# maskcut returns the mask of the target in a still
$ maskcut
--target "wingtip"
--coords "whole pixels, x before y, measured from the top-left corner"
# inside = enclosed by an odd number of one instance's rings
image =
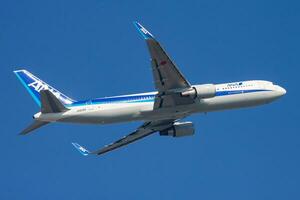
[[[133,23],[134,25],[143,37],[145,39],[154,39],[154,36],[143,26],[138,22],[137,21],[133,21]]]
[[[25,69],[16,69],[18,70],[13,70],[14,73],[19,73],[17,72],[25,71]]]
[[[77,143],[72,142],[71,144],[84,156],[88,156],[90,153],[88,150],[81,146]]]
[[[139,21],[133,21],[133,23],[135,26],[140,23],[137,22]]]

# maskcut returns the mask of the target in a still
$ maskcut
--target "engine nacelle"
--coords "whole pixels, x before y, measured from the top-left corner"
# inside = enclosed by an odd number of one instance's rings
[[[194,126],[192,122],[175,122],[173,126],[168,129],[165,130],[160,132],[160,135],[163,136],[171,136],[176,137],[189,136],[194,134]]]
[[[182,96],[190,96],[194,98],[210,98],[215,96],[216,94],[216,86],[213,84],[204,84],[200,85],[195,85],[190,89],[181,93]]]

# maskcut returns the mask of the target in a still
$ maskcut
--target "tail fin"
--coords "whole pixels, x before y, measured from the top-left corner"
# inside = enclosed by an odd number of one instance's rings
[[[44,82],[29,72],[25,70],[16,70],[14,72],[18,78],[30,94],[38,105],[41,107],[41,98],[40,91],[44,90],[48,90],[52,92],[63,104],[70,104],[74,102],[74,100],[68,97],[53,87]]]

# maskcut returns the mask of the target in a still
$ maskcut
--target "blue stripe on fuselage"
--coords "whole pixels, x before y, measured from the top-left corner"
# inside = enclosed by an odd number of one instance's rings
[[[218,91],[216,92],[216,96],[224,96],[228,95],[241,94],[247,93],[260,92],[265,91],[269,91],[271,90],[259,89],[254,89],[252,90],[236,90],[222,91]]]
[[[155,95],[134,95],[129,96],[111,97],[104,98],[100,98],[91,100],[86,100],[74,102],[73,104],[67,105],[68,106],[79,106],[84,105],[99,104],[103,104],[122,103],[134,103],[149,102],[153,102],[155,97]]]
[[[155,96],[156,95],[130,95],[130,96],[110,97],[105,98],[101,98],[89,100],[78,101],[68,105],[66,105],[67,107],[80,106],[87,105],[104,104],[123,103],[137,103],[150,102],[154,102]],[[266,91],[270,91],[271,90],[256,89],[254,90],[238,90],[222,91],[218,91],[216,92],[216,96],[223,96],[239,94],[249,93]]]

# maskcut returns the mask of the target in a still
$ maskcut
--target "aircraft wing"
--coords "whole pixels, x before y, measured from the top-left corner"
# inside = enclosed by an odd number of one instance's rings
[[[170,107],[174,106],[179,105],[189,104],[193,102],[193,99],[184,97],[182,97],[178,91],[187,89],[192,88],[190,84],[179,70],[175,64],[161,46],[159,42],[155,39],[153,35],[140,24],[138,22],[134,22],[134,24],[143,37],[146,41],[150,54],[151,58],[151,62],[154,80],[155,86],[158,91],[158,94],[155,101],[154,106],[155,109],[159,108]]]
[[[189,83],[182,74],[171,59],[167,54],[160,44],[149,31],[146,30],[142,25],[135,21],[134,24],[146,41],[151,57],[151,61],[154,79],[156,89],[160,92],[165,92],[174,89],[187,88],[191,87]]]
[[[162,131],[172,126],[174,122],[174,120],[159,120],[161,121],[156,121],[146,122],[135,131],[128,135],[108,145],[107,145],[100,149],[91,152],[83,147],[76,143],[72,143],[77,150],[83,155],[86,156],[91,154],[100,155],[129,144],[137,140],[141,139],[158,131]]]

